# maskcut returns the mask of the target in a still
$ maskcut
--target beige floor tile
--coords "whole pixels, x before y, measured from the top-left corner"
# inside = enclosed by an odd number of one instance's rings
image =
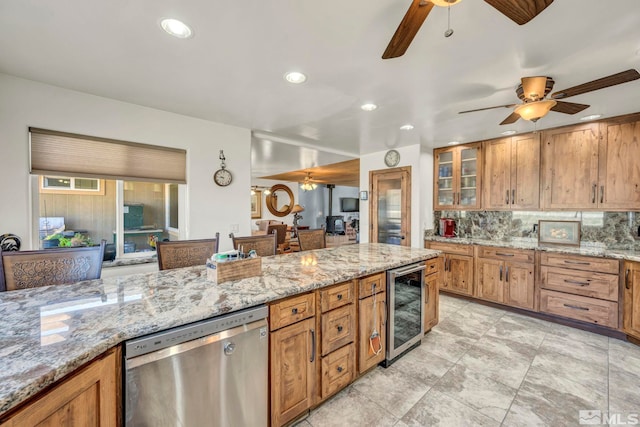
[[[306,420],[313,427],[342,427],[347,426],[354,427],[361,426],[365,427],[380,426],[392,426],[399,420],[386,410],[370,400],[354,388],[350,386],[313,411]]]
[[[436,355],[430,351],[431,348],[429,344],[422,344],[401,358],[391,366],[431,386],[443,376],[444,376],[449,369],[454,366],[454,362],[447,360]]]
[[[420,427],[424,426],[441,427],[499,426],[500,423],[447,395],[435,390],[430,390],[401,420],[403,426]]]

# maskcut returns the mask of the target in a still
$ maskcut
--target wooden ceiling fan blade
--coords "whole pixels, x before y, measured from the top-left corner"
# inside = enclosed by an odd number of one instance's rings
[[[457,114],[462,114],[467,113],[481,111],[492,109],[503,108],[511,108],[515,106],[517,104],[509,104],[505,105],[497,106],[481,108],[477,109],[462,111]]]
[[[558,91],[552,94],[550,98],[557,99],[562,99],[601,89],[612,86],[632,81],[640,78],[640,74],[635,68],[605,77],[563,90]]]
[[[534,18],[553,2],[553,0],[485,0],[485,2],[489,4],[500,12],[519,25],[522,25],[527,23]]]
[[[575,114],[580,112],[590,107],[590,105],[574,103],[567,102],[561,101],[557,101],[556,105],[550,109],[553,111],[568,114]]]
[[[520,119],[520,115],[514,112],[511,114],[499,124],[502,125],[503,125],[515,123],[516,121]]]
[[[426,0],[413,0],[410,6],[395,32],[392,38],[382,56],[382,59],[388,59],[398,57],[404,54],[423,23],[430,12],[433,8],[434,4]]]

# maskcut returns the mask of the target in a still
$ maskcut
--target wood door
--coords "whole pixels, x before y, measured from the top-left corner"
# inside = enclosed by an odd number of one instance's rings
[[[449,254],[447,256],[449,279],[447,290],[458,293],[471,296],[473,295],[473,258],[468,256],[453,255]]]
[[[484,175],[483,196],[482,200],[484,208],[498,210],[510,208],[512,155],[511,154],[511,138],[504,138],[484,142]]]
[[[360,300],[359,305],[359,363],[358,372],[361,374],[384,360],[386,349],[386,312],[387,308],[386,301],[386,291],[375,294],[376,300],[376,309],[377,315],[375,328],[379,334],[381,347],[377,355],[371,347],[370,340],[373,330],[374,295]]]
[[[543,132],[542,157],[542,168],[543,172],[542,185],[543,196],[542,201],[544,209],[569,209],[576,210],[597,208],[598,160],[598,147],[599,137],[598,124],[592,124],[567,127]]]
[[[440,280],[439,276],[442,273],[434,273],[432,274],[425,275],[425,289],[424,296],[425,294],[424,309],[424,331],[427,332],[439,322],[439,313],[438,292],[439,288],[438,284]]]
[[[434,197],[434,210],[453,209],[455,204],[455,196],[459,189],[458,174],[459,156],[459,151],[454,147],[452,148],[438,149],[434,150],[434,189],[433,193]]]
[[[534,264],[518,264],[505,262],[505,282],[506,292],[504,302],[509,305],[532,310],[534,309]]]
[[[490,259],[478,258],[477,261],[476,271],[477,285],[477,297],[488,300],[500,303],[504,303],[504,282],[504,264],[502,261]]]
[[[530,134],[514,136],[511,143],[511,193],[510,195],[511,209],[538,209],[540,205],[540,133]]]
[[[625,333],[639,340],[640,340],[640,263],[625,262],[624,290],[623,309],[623,328]]]
[[[599,149],[599,166],[598,203],[600,208],[612,210],[616,209],[631,210],[640,210],[640,162],[640,121],[633,121],[624,123],[616,122],[609,122],[601,123],[601,132],[602,138]]]
[[[290,421],[311,407],[314,403],[314,388],[316,384],[315,373],[316,358],[315,327],[315,318],[309,318],[271,333],[270,338],[271,405],[271,426],[280,426]]]
[[[35,426],[54,426],[65,425],[113,427],[118,426],[119,367],[120,353],[115,349],[108,352],[101,358],[95,361],[51,389],[42,396],[18,411],[9,419],[1,423],[2,427]]]
[[[411,166],[383,170],[370,171],[369,175],[371,200],[369,213],[370,217],[371,231],[369,238],[371,243],[386,243],[407,246],[411,246],[411,237],[410,233],[411,225]]]

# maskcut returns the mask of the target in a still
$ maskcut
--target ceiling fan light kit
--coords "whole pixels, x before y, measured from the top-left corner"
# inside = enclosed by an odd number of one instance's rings
[[[524,119],[529,121],[536,122],[540,118],[545,116],[557,103],[555,100],[540,100],[526,103],[515,107],[514,112]]]
[[[311,176],[309,172],[307,172],[307,176],[305,177],[304,181],[300,186],[301,189],[306,192],[307,191],[311,191],[316,189],[317,188],[317,184],[311,182]]]
[[[462,0],[431,0],[431,2],[437,6],[444,7],[448,7],[456,4],[460,2]]]

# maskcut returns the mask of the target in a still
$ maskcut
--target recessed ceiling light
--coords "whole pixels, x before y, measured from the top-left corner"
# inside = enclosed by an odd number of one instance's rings
[[[372,111],[378,108],[376,104],[370,103],[366,103],[362,105],[361,106],[360,108],[365,111]]]
[[[447,143],[449,144],[447,145],[457,145],[461,143],[458,141],[452,141]]]
[[[501,133],[501,134],[506,136],[515,134],[517,132],[514,130],[508,130]]]
[[[294,72],[290,72],[286,73],[284,77],[286,81],[287,81],[294,84],[300,84],[305,82],[307,78],[307,76],[301,72],[293,71]]]
[[[190,38],[193,34],[192,30],[185,24],[178,20],[170,18],[166,18],[161,20],[160,24],[163,29],[169,34],[175,37],[180,38]]]
[[[410,124],[406,124],[402,126],[399,128],[402,130],[410,130],[414,129],[414,126]]]
[[[585,121],[594,120],[599,118],[603,116],[600,114],[593,114],[591,115],[585,116],[579,119],[582,121]]]

